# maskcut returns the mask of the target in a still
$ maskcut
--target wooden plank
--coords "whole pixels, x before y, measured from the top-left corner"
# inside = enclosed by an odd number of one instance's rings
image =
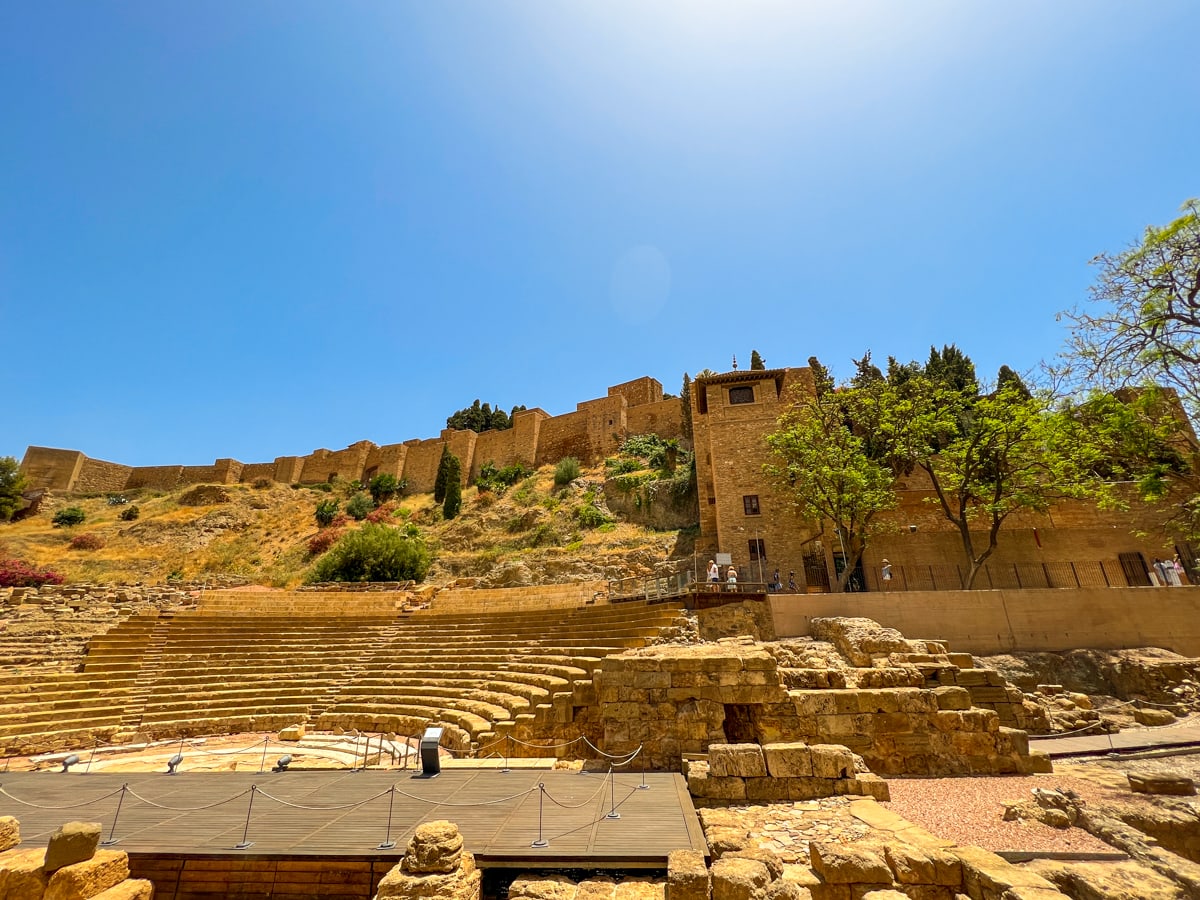
[[[395,770],[267,773],[87,774],[8,773],[0,788],[0,813],[20,819],[24,846],[41,846],[64,821],[101,821],[105,840],[112,834],[126,853],[191,857],[300,857],[360,859],[401,856],[416,826],[439,818],[455,822],[482,865],[584,865],[664,868],[669,851],[685,847],[708,853],[683,777],[676,773],[646,773],[631,773],[603,774],[531,769],[473,769],[445,769],[434,779]],[[376,850],[386,838],[396,843],[394,850]],[[243,850],[235,849],[244,839],[253,845]]]

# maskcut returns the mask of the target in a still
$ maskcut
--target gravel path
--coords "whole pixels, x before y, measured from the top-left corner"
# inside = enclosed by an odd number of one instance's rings
[[[992,851],[1028,851],[1084,853],[1113,853],[1113,848],[1079,828],[1056,829],[1034,821],[1002,821],[1004,803],[1029,799],[1032,788],[1073,790],[1086,802],[1095,802],[1112,795],[1111,790],[1081,778],[1058,774],[1020,777],[963,777],[936,779],[888,779],[891,801],[883,805],[938,836],[961,844],[979,846]]]

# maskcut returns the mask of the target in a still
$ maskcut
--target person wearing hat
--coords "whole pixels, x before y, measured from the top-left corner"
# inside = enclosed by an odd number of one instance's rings
[[[795,574],[794,570],[789,572],[789,577],[788,588],[789,592],[793,593],[797,593],[798,589],[795,580]]]
[[[708,580],[712,583],[720,583],[720,573],[718,565],[714,562],[716,561],[711,559],[708,568]]]
[[[892,567],[888,559],[885,557],[882,561],[882,574],[883,588],[886,593],[889,589],[892,578]]]

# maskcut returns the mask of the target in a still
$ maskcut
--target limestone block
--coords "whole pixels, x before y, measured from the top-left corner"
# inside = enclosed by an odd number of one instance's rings
[[[717,776],[732,776],[744,778],[767,776],[767,770],[761,746],[757,744],[716,744],[710,746],[708,751],[711,774]]]
[[[436,820],[418,825],[409,843],[401,865],[405,872],[413,874],[424,874],[428,873],[445,874],[453,871],[459,866],[463,851],[463,839],[456,825],[446,820]]]
[[[890,800],[890,789],[887,782],[879,776],[872,773],[859,773],[855,779],[858,789],[855,793],[861,796],[869,796],[878,801],[885,802]]]
[[[543,875],[522,874],[513,881],[509,890],[509,900],[574,900],[577,895],[578,886],[573,880],[564,875],[558,874]]]
[[[130,875],[127,854],[119,851],[97,850],[92,858],[59,869],[49,876],[43,900],[85,900],[124,881]]]
[[[1133,712],[1134,719],[1140,724],[1146,726],[1160,726],[1170,724],[1176,721],[1176,717],[1168,710],[1149,708],[1135,708]]]
[[[812,759],[808,744],[801,742],[765,744],[762,749],[768,773],[774,778],[812,777]]]
[[[711,868],[712,900],[766,900],[766,890],[771,880],[769,871],[763,863],[757,860],[724,855]]]
[[[153,883],[149,880],[139,879],[128,879],[98,894],[90,900],[152,900],[154,891]]]
[[[48,875],[65,866],[91,859],[98,847],[102,828],[101,823],[68,822],[63,825],[50,836],[43,864],[44,869]]]
[[[709,900],[711,891],[710,877],[703,854],[697,850],[688,849],[672,851],[668,857],[667,900]]]
[[[718,800],[746,800],[746,779],[731,777],[715,777],[710,774],[704,783],[706,792],[705,797]]]
[[[1047,774],[1053,772],[1053,764],[1051,759],[1045,751],[1037,750],[1031,750],[1028,757],[1022,760],[1022,770],[1031,774]]]
[[[733,853],[747,848],[750,844],[750,836],[746,830],[733,825],[722,825],[705,829],[705,836],[714,859],[717,860],[727,853]]]
[[[786,779],[788,790],[788,798],[793,801],[811,800],[834,795],[833,781],[829,779],[807,778],[790,778]]]
[[[1156,775],[1140,775],[1126,772],[1131,791],[1146,794],[1190,796],[1197,793],[1194,782],[1186,776],[1174,776],[1162,774]]]
[[[757,860],[765,865],[772,881],[781,878],[783,874],[783,863],[778,854],[768,849],[753,847],[731,852],[726,857],[740,858]]]
[[[575,900],[615,900],[617,886],[616,882],[609,878],[597,876],[578,883]],[[696,900],[707,900],[707,898],[696,898]],[[704,874],[707,878],[707,870]]]
[[[613,900],[665,900],[665,882],[638,877],[625,878],[617,884]],[[578,900],[578,891],[575,899]]]
[[[932,692],[937,702],[937,709],[942,710],[966,710],[972,707],[972,696],[964,687],[945,686],[932,689]]]
[[[769,884],[766,894],[766,900],[812,900],[812,894],[809,889],[789,880],[780,879]]]
[[[476,868],[473,855],[468,850],[461,853],[459,868],[446,874],[405,872],[402,864],[393,867],[380,881],[376,896],[377,900],[392,898],[399,900],[417,900],[421,898],[435,898],[439,900],[478,900],[481,896],[481,872]],[[573,900],[573,883],[571,893],[560,900]]]
[[[16,846],[20,843],[20,833],[19,822],[15,817],[9,816],[4,816],[0,818],[0,852],[6,851]]]
[[[13,850],[5,853],[2,859],[3,867],[0,871],[0,882],[5,900],[41,900],[46,888],[48,877],[42,867],[45,852],[39,848],[21,851]]]
[[[885,849],[885,858],[893,872],[895,882],[905,885],[937,885],[956,888],[962,885],[962,865],[959,859],[951,853],[932,847],[920,848],[911,844],[898,842],[889,844]]]
[[[854,843],[838,844],[812,841],[809,846],[811,866],[824,882],[831,884],[892,884],[892,873],[880,852],[873,848]]]
[[[757,802],[784,801],[789,800],[789,793],[788,780],[765,777],[744,779],[747,800]]]
[[[815,744],[810,746],[814,777],[834,779],[853,777],[855,770],[855,764],[853,754],[850,750],[841,745],[831,744]]]
[[[306,726],[302,723],[298,723],[284,728],[277,733],[277,740],[282,741],[300,741],[306,736]]]
[[[869,890],[862,893],[862,900],[912,900],[909,896],[903,892],[888,887],[873,890]]]
[[[977,847],[958,847],[950,851],[960,859],[963,869],[963,888],[965,893],[972,897],[1003,897],[1007,900],[1044,900],[1061,895],[1051,883],[1030,871],[1015,867],[994,853]]]

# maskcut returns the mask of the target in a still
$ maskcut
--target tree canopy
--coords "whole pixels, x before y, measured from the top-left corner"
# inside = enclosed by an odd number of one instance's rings
[[[9,520],[19,507],[21,502],[21,495],[26,482],[24,474],[20,471],[19,464],[15,458],[11,456],[0,457],[0,521]]]
[[[494,408],[488,403],[481,404],[477,398],[471,406],[457,411],[447,418],[446,423],[448,428],[481,432],[489,430],[504,430],[512,427],[515,414],[526,409],[524,405],[514,406],[509,414],[499,407]]]

